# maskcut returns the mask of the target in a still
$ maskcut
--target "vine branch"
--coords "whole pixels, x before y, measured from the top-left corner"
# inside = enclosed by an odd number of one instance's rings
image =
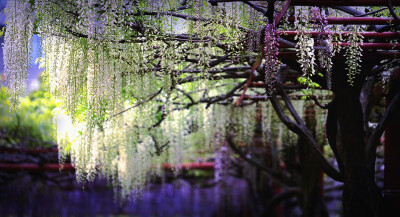
[[[398,92],[392,100],[388,106],[384,114],[376,127],[369,138],[366,147],[366,154],[365,152],[367,164],[369,167],[373,167],[373,164],[375,156],[375,152],[376,148],[379,143],[380,138],[390,121],[400,113],[400,92]]]
[[[232,136],[228,136],[227,135],[226,140],[231,149],[236,153],[244,160],[250,164],[263,171],[272,179],[279,185],[282,186],[288,187],[293,186],[293,184],[289,177],[284,175],[283,173],[276,171],[275,171],[271,168],[267,167],[263,165],[257,161],[251,158],[247,157],[245,153],[240,150],[234,143],[232,140]]]
[[[312,155],[314,156],[317,161],[319,161],[324,172],[334,180],[343,182],[343,178],[342,174],[333,167],[332,166],[323,155],[320,150],[317,143],[298,115],[293,106],[288,98],[286,93],[283,90],[279,92],[284,101],[286,106],[294,118],[296,120],[297,124],[293,122],[290,118],[285,115],[283,110],[275,94],[270,98],[272,104],[275,111],[282,122],[292,131],[300,136],[305,139],[310,146],[312,151]]]

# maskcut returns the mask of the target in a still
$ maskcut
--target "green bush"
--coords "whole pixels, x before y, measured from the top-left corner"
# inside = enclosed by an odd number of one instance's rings
[[[53,115],[52,111],[56,106],[55,102],[50,96],[50,94],[43,89],[37,90],[22,98],[21,103],[18,109],[14,110],[11,109],[11,105],[8,99],[9,95],[6,87],[0,87],[0,146],[28,148],[41,147],[49,147],[54,145],[55,138],[55,131],[53,127]]]

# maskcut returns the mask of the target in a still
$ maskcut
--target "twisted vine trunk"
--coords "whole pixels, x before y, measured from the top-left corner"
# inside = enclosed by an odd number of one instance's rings
[[[347,72],[344,65],[337,64],[333,76],[335,86],[333,88],[334,95],[333,108],[337,111],[336,118],[336,145],[339,156],[337,156],[343,165],[344,182],[343,199],[344,217],[369,217],[380,216],[379,211],[381,196],[379,189],[377,187],[373,176],[366,166],[365,152],[366,144],[364,128],[364,120],[360,96],[361,89],[365,78],[360,74],[352,86],[347,82]]]

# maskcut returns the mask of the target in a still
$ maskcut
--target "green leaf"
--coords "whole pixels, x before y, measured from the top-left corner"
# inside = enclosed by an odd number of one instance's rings
[[[305,77],[298,77],[298,79],[297,79],[300,84],[306,84],[307,80]]]

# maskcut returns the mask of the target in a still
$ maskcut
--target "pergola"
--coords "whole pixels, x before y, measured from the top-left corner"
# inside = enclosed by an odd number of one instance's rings
[[[282,9],[274,21],[275,25],[279,25],[282,18],[287,13],[290,6],[309,6],[332,7],[350,14],[353,17],[327,17],[327,23],[334,25],[368,25],[375,26],[369,31],[360,33],[364,38],[365,42],[358,45],[363,49],[362,56],[363,64],[369,66],[372,64],[378,65],[383,60],[398,60],[400,56],[400,43],[390,43],[391,40],[400,38],[400,20],[394,10],[393,6],[400,6],[400,0],[287,0]],[[400,204],[400,133],[400,116],[398,115],[395,119],[390,121],[386,128],[385,139],[385,165],[384,196],[385,204],[391,209],[396,210],[396,214],[400,216],[400,207],[395,205]],[[252,67],[253,72],[249,74],[240,74],[234,78],[246,78],[247,80],[239,99],[236,101],[236,105],[240,105],[243,101],[266,101],[271,97],[267,95],[250,95],[246,93],[249,88],[265,88],[266,84],[261,80],[256,80],[253,73],[258,67],[257,65]],[[294,49],[296,44],[292,40],[299,33],[295,31],[280,31],[279,52],[278,57],[288,62],[295,62],[298,57]],[[0,169],[13,171],[17,170],[38,171],[55,171],[59,169],[60,165],[26,165],[12,166],[4,164],[0,164]],[[363,13],[353,8],[353,6],[387,6],[392,16],[387,18],[377,17],[370,17],[375,11]],[[271,16],[270,9],[262,8],[255,5],[250,1],[226,0],[208,0],[213,5],[226,2],[242,2],[251,5],[253,8],[267,16]],[[187,169],[212,169],[214,164],[188,164],[182,166]],[[289,89],[305,89],[305,85],[296,84],[284,84],[282,88]],[[322,34],[329,34],[314,31],[304,33],[316,37]],[[346,60],[344,56],[339,54],[334,57],[333,60],[341,61]],[[73,167],[69,164],[65,164],[64,169],[73,171]],[[344,47],[349,46],[349,43],[341,43],[337,45]],[[216,65],[226,59],[222,58],[215,61]],[[171,165],[164,165],[165,170],[171,168]],[[289,17],[289,22],[294,22],[294,17]],[[288,77],[286,79],[296,81],[296,78]],[[57,150],[44,150],[44,152],[53,152]],[[379,70],[383,70],[384,66],[378,66]],[[264,0],[270,3],[276,1],[272,0]],[[177,36],[176,39],[187,40],[187,38],[184,39]],[[392,99],[387,98],[387,105]],[[369,39],[374,39],[374,42],[368,42]],[[400,73],[398,72],[397,79],[400,79]],[[343,36],[350,32],[342,32]]]

